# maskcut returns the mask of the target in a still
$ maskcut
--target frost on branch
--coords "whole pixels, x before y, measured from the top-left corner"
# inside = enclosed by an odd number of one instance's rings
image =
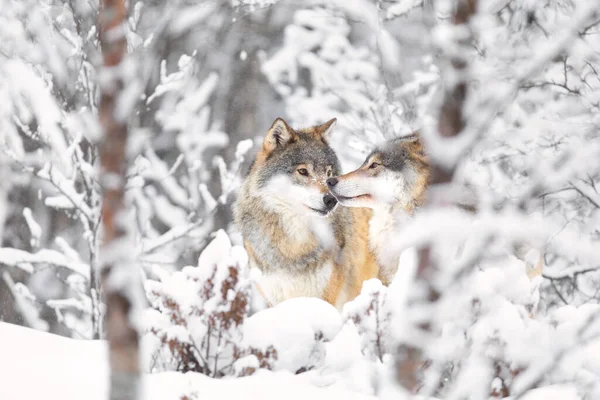
[[[27,284],[33,297],[29,300],[51,324],[51,332],[96,339],[102,335],[100,316],[102,309],[95,272],[98,262],[100,193],[97,172],[97,141],[101,134],[97,120],[97,70],[99,51],[97,36],[97,6],[87,2],[59,1],[46,4],[31,0],[6,3],[1,20],[8,29],[0,30],[2,40],[0,62],[0,176],[0,246],[8,250],[0,256],[0,268],[8,267],[13,279]],[[241,141],[240,151],[223,162],[218,156],[231,141],[228,133],[223,132],[212,106],[219,80],[214,71],[201,68],[192,49],[206,51],[206,47],[197,43],[227,27],[217,23],[203,32],[201,39],[189,34],[189,8],[168,3],[152,5],[140,1],[132,8],[130,18],[123,28],[135,55],[124,68],[128,78],[120,109],[137,115],[129,121],[130,135],[127,152],[131,167],[127,172],[126,198],[135,208],[137,224],[130,227],[136,242],[135,259],[149,270],[156,263],[175,269],[196,256],[207,243],[207,236],[217,228],[224,227],[228,221],[215,222],[216,210],[228,201],[228,195],[237,189],[240,168],[248,142]],[[178,23],[177,44],[166,53],[156,48],[169,34],[159,30],[186,19],[187,28]],[[222,5],[214,1],[197,8],[211,11]],[[232,10],[218,8],[223,16]],[[84,270],[82,277],[75,273]]]
[[[180,55],[175,72],[168,73],[165,60],[161,62],[159,83],[145,102],[147,106],[157,106],[156,113],[150,117],[159,128],[158,140],[168,144],[169,150],[159,149],[148,144],[147,132],[141,128],[135,133],[131,151],[137,155],[131,173],[133,177],[130,187],[136,210],[140,240],[138,253],[150,267],[154,264],[184,265],[197,255],[207,243],[207,237],[215,228],[221,228],[216,215],[228,202],[230,194],[239,187],[240,170],[246,154],[252,146],[252,140],[239,141],[233,159],[227,162],[218,154],[230,144],[230,138],[211,118],[213,111],[209,100],[215,95],[219,82],[219,76],[214,72],[201,81],[197,75],[198,65],[193,55]]]
[[[271,369],[277,358],[277,351],[272,347],[258,349],[243,345],[243,329],[248,317],[251,285],[247,269],[247,256],[242,247],[232,245],[224,231],[220,230],[202,253],[196,267],[189,266],[172,274],[159,270],[157,266],[155,272],[160,281],[146,281],[146,291],[153,307],[147,312],[147,335],[156,346],[152,356],[151,371],[175,370],[185,372],[191,371],[199,372],[212,377],[237,376],[249,375],[259,368]]]

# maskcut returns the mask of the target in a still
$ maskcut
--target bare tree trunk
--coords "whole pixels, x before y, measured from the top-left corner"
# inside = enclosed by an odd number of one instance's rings
[[[468,64],[462,51],[469,45],[471,37],[465,37],[459,40],[458,52],[447,56],[448,68],[451,70],[447,76],[453,77],[453,84],[446,86],[438,120],[438,135],[445,138],[457,136],[462,132],[465,126],[464,107],[467,91],[467,84],[466,79]],[[432,256],[431,244],[419,249],[419,258],[415,280],[415,287],[424,289],[414,301],[432,311],[434,305],[441,295],[432,283],[432,278],[438,269],[436,261]],[[396,362],[396,376],[399,383],[410,392],[415,392],[418,388],[420,379],[418,375],[420,370],[424,365],[421,348],[407,343],[399,346]],[[430,192],[425,207],[435,207],[441,203],[441,195],[439,187],[451,183],[456,165],[449,168],[441,165],[432,158],[431,163]],[[456,8],[451,21],[455,25],[466,25],[471,17],[476,12],[477,0],[457,0]],[[428,317],[417,324],[416,328],[424,335],[420,337],[427,337],[431,335],[433,330],[433,322]]]
[[[126,180],[126,158],[127,122],[115,116],[119,96],[123,89],[122,61],[126,53],[125,25],[127,12],[124,0],[102,0],[100,5],[99,22],[100,40],[104,63],[99,86],[100,90],[99,119],[104,134],[100,149],[101,181],[103,192],[102,215],[104,232],[104,241],[100,253],[102,261],[101,277],[106,306],[106,333],[109,344],[110,378],[110,400],[132,400],[138,398],[139,388],[139,336],[130,318],[133,302],[131,296],[136,274],[132,263],[128,262],[127,249],[123,244],[126,237],[126,228],[123,217],[124,205],[124,188]]]

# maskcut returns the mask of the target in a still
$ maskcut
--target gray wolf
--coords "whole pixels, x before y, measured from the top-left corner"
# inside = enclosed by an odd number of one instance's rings
[[[369,247],[375,255],[380,268],[379,279],[385,284],[389,284],[396,273],[401,252],[389,241],[393,239],[394,233],[403,220],[413,214],[418,207],[423,204],[429,178],[429,165],[421,142],[417,134],[392,140],[377,148],[367,156],[363,164],[355,170],[346,174],[328,179],[327,184],[331,192],[342,205],[348,207],[366,207],[373,210],[369,225]]]
[[[369,225],[369,246],[375,255],[380,267],[380,279],[384,283],[389,283],[393,278],[397,270],[400,255],[403,251],[393,244],[395,230],[424,203],[430,175],[430,166],[420,138],[416,132],[409,136],[395,139],[374,150],[359,168],[344,175],[330,178],[326,181],[330,191],[342,205],[349,207],[368,207],[374,210]],[[541,252],[527,243],[519,243],[514,246],[513,254],[525,262],[527,275],[532,279],[542,274],[543,260]],[[475,206],[468,204],[455,204],[471,212],[476,210]]]
[[[371,214],[369,209],[337,207],[337,200],[329,192],[326,182],[328,178],[339,175],[339,162],[333,150],[328,144],[328,137],[335,124],[335,118],[321,125],[303,129],[294,129],[279,117],[272,124],[241,188],[234,210],[234,218],[241,232],[251,265],[263,272],[258,284],[259,290],[271,306],[293,297],[318,297],[339,308],[360,293],[363,281],[378,276],[378,266],[368,244],[368,225]]]

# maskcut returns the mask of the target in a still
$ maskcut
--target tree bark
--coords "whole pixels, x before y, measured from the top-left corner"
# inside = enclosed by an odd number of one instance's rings
[[[450,76],[459,78],[451,85],[446,86],[438,120],[437,132],[440,137],[445,138],[458,136],[465,127],[464,108],[467,92],[467,83],[466,79],[468,64],[464,56],[464,52],[471,40],[469,36],[457,42],[459,51],[463,52],[449,55],[445,61],[449,64],[447,68],[451,69]],[[396,377],[399,383],[408,391],[414,393],[418,389],[420,382],[419,373],[424,366],[424,361],[421,347],[408,343],[404,343],[399,346],[396,362]],[[438,268],[436,261],[432,256],[432,247],[430,243],[419,250],[418,263],[414,287],[425,288],[414,301],[419,304],[425,306],[431,311],[441,294],[431,281]],[[439,191],[435,187],[452,183],[455,166],[449,168],[441,165],[431,158],[430,193],[424,207],[435,207],[442,200]],[[454,25],[466,25],[476,12],[477,0],[457,0],[455,10],[451,20]],[[429,317],[417,324],[416,329],[422,333],[421,337],[429,337],[433,332],[433,323]]]
[[[126,161],[127,122],[116,117],[116,111],[118,100],[124,85],[122,64],[127,48],[125,29],[127,11],[124,0],[101,0],[98,24],[104,65],[100,72],[99,87],[100,91],[99,118],[104,137],[100,147],[101,183],[103,191],[102,216],[104,241],[100,251],[102,262],[100,275],[106,306],[106,317],[105,326],[109,347],[110,377],[110,400],[132,400],[138,398],[140,377],[139,358],[139,337],[130,317],[133,307],[131,295],[136,275],[133,264],[127,260],[126,248],[122,245],[126,237],[126,228],[123,218],[127,160]]]

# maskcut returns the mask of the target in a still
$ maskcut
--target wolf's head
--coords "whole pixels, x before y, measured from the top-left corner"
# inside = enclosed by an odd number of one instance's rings
[[[327,142],[330,133],[336,122],[335,118],[321,125],[299,130],[293,130],[283,119],[278,118],[274,122],[265,137],[262,148],[257,155],[251,170],[251,175],[254,182],[252,191],[253,195],[261,197],[263,202],[269,209],[288,213],[292,211],[296,214],[327,215],[337,205],[337,200],[329,192],[325,180],[340,173],[338,160],[334,152]]]
[[[372,152],[358,169],[338,177],[328,178],[327,183],[331,192],[342,205],[352,207],[366,207],[371,208],[399,206],[410,209],[422,202],[429,175],[429,166],[418,135],[413,135],[393,140]]]

